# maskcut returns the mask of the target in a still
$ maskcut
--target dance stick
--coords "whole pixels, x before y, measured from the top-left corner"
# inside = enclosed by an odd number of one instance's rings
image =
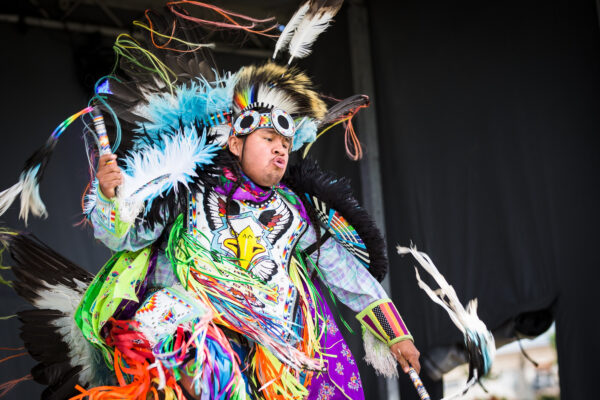
[[[108,154],[112,154],[110,145],[105,126],[103,117],[100,111],[96,106],[92,109],[93,121],[95,127],[96,133],[98,137],[100,146],[100,156]],[[111,160],[106,163],[109,164],[114,162]]]
[[[413,367],[410,367],[408,374],[413,383],[414,386],[417,391],[419,396],[421,400],[431,400],[429,395],[422,382],[421,379],[416,371]]]

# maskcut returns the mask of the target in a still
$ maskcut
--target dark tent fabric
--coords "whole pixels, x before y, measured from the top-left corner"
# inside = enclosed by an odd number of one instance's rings
[[[492,329],[504,328],[512,336],[515,322],[520,333],[539,334],[552,314],[556,320],[557,341],[562,398],[588,397],[594,393],[594,363],[600,354],[595,333],[598,329],[595,308],[598,226],[598,174],[600,161],[596,138],[600,124],[600,36],[597,11],[593,2],[473,2],[407,1],[398,3],[392,13],[388,1],[369,1],[382,167],[393,293],[426,361],[437,349],[460,343],[462,337],[441,308],[433,304],[417,286],[410,259],[393,255],[395,244],[414,244],[429,254],[463,301],[478,297],[480,318]],[[402,399],[418,398],[407,380],[401,380]]]

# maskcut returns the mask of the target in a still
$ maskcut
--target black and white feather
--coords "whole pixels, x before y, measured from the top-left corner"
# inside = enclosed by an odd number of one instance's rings
[[[306,2],[300,7],[292,17],[284,29],[279,38],[276,44],[272,58],[276,59],[278,52],[286,48],[289,43],[299,24],[304,18],[309,9],[309,3],[311,2]]]
[[[288,63],[289,64],[295,59],[303,58],[307,56],[311,53],[313,44],[319,35],[325,31],[329,26],[333,18],[339,10],[344,0],[309,0],[301,6],[299,10],[295,13],[281,35],[276,45],[273,57],[274,59],[280,51],[287,49],[290,56]]]
[[[17,293],[36,308],[18,312],[18,316],[22,323],[21,336],[29,353],[38,363],[31,371],[34,380],[47,386],[42,395],[42,399],[61,400],[78,394],[74,385],[78,384],[84,387],[91,385],[113,384],[101,355],[84,337],[75,322],[74,315],[84,293],[93,278],[92,274],[84,270],[52,250],[30,234],[13,232],[0,232],[0,241],[8,251],[14,262],[13,269],[15,276],[14,287]]]
[[[21,174],[17,183],[4,191],[0,192],[0,216],[4,214],[20,194],[21,205],[19,217],[27,224],[29,214],[43,218],[47,216],[46,208],[40,196],[39,189],[39,183],[42,179],[46,167],[57,143],[52,137],[47,140],[45,144],[33,153],[26,162]]]

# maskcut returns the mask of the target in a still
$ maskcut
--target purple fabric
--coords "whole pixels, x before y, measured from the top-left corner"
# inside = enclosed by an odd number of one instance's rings
[[[365,315],[362,320],[374,330],[374,332],[379,332],[380,330],[375,324],[370,317],[371,316]]]
[[[327,366],[327,370],[314,376],[308,388],[309,391],[308,400],[340,400],[344,399],[363,400],[364,395],[358,369],[355,360],[346,343],[325,300],[318,281],[314,281],[314,285],[320,294],[322,300],[319,305],[327,322],[327,336],[322,340],[321,345],[325,353],[329,355],[325,357],[325,362]]]
[[[291,202],[292,204],[306,221],[310,221],[309,217],[303,204],[295,193],[282,183],[280,183],[270,188],[264,188],[256,184],[242,172],[241,175],[243,181],[233,194],[232,198],[239,201],[248,201],[258,203],[263,202],[270,198],[274,190],[282,194],[287,198],[293,196],[296,200]],[[215,187],[215,191],[223,195],[227,196],[232,188],[236,178],[232,172],[228,168],[224,168],[221,180],[221,185]]]

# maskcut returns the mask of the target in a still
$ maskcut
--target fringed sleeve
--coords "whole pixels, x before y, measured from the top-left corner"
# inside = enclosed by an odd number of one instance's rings
[[[109,199],[98,189],[95,193],[92,201],[88,201],[88,216],[92,224],[94,231],[94,237],[99,240],[112,250],[117,251],[125,250],[130,251],[137,251],[152,244],[161,234],[164,228],[163,224],[157,223],[151,228],[146,224],[138,224],[126,223],[121,220],[119,213],[118,204],[113,199]]]

